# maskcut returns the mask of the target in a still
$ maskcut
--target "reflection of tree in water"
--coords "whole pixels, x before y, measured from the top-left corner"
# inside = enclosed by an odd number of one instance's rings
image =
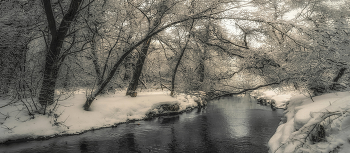
[[[193,144],[196,146],[186,146],[188,144],[184,144],[185,146],[182,146],[186,148],[181,148],[180,144],[183,143],[176,135],[180,133],[175,133],[177,129],[176,129],[173,124],[170,129],[171,129],[171,133],[170,138],[171,136],[171,141],[168,145],[169,149],[169,152],[173,153],[177,153],[189,151],[198,152],[205,152],[209,153],[218,152],[218,150],[215,145],[215,142],[212,142],[212,138],[210,136],[210,131],[211,131],[209,126],[207,116],[200,116],[199,121],[200,119],[199,123],[194,125],[196,127],[193,127],[193,123],[191,128],[198,129],[198,136],[200,137],[202,145],[197,144]],[[173,121],[177,121],[176,117]],[[196,135],[192,135],[194,133],[192,133],[191,136],[195,136]]]
[[[120,149],[115,151],[117,152],[141,152],[138,148],[138,146],[135,140],[135,136],[134,133],[128,133],[126,134],[121,136],[117,143],[118,143],[119,148]]]
[[[79,146],[82,153],[83,152],[88,152],[89,151],[88,146],[88,142],[84,140],[82,141],[81,141]],[[96,143],[96,145],[97,145],[97,144]]]
[[[159,119],[158,119],[161,124],[173,124],[177,122],[178,122],[180,117],[177,115],[176,116],[172,116],[168,117],[169,116],[159,117]]]
[[[178,147],[177,139],[176,138],[174,126],[172,126],[171,129],[171,143],[168,144],[169,148],[171,153],[176,153],[176,150]]]
[[[84,140],[80,141],[79,146],[79,148],[82,153],[91,152],[98,152],[99,150],[99,148],[103,148],[104,147],[99,145],[104,143],[101,143],[101,141],[90,141],[83,139]]]
[[[281,116],[277,115],[279,114],[283,114],[283,110],[272,111],[266,110],[256,110],[252,111],[253,110],[249,111],[249,116],[250,116],[248,121],[250,126],[249,131],[251,137],[250,140],[255,146],[256,148],[260,148],[263,151],[267,152],[268,148],[264,146],[261,142],[268,142],[280,121]]]
[[[112,140],[100,141],[92,141],[82,140],[79,145],[80,150],[82,153],[89,152],[113,152],[120,153],[141,152],[138,148],[138,146],[136,142],[134,133],[128,133],[116,138],[113,142]]]
[[[204,115],[200,117],[201,122],[200,122],[201,124],[199,132],[200,132],[200,136],[202,136],[202,139],[204,143],[204,148],[205,146],[204,152],[212,153],[213,152],[218,152],[218,150],[215,145],[212,141],[210,137],[210,132],[209,128],[210,128],[208,125],[208,120],[207,116]]]

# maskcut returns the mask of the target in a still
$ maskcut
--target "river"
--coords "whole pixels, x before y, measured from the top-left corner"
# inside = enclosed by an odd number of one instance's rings
[[[47,140],[39,141],[34,141],[6,144],[0,144],[0,152],[42,153],[47,152],[67,153],[72,152],[97,152],[101,153],[110,152],[118,152],[122,153],[131,152],[162,152],[181,153],[186,152],[191,153],[196,152],[200,153],[204,152],[213,153],[217,152],[228,153],[232,152],[236,153],[261,153],[268,152],[267,143],[270,138],[274,133],[278,125],[283,114],[283,110],[277,110],[273,111],[270,107],[258,105],[251,97],[228,97],[217,100],[210,101],[206,108],[197,109],[175,116],[155,118],[147,121],[137,121],[133,123],[121,124],[116,127],[90,131],[80,135],[58,137]]]

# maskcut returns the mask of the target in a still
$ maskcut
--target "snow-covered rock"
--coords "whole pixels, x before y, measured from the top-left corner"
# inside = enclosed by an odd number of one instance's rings
[[[262,99],[266,100],[268,104],[273,103],[274,107],[282,109],[286,108],[288,102],[291,98],[291,97],[296,95],[295,93],[291,93],[279,94],[271,90],[268,90],[263,92],[257,93],[253,93],[252,97],[253,96],[256,97],[258,99]]]

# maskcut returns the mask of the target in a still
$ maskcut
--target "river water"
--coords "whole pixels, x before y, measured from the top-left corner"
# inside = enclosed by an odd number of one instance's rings
[[[248,97],[229,97],[209,102],[206,108],[198,109],[176,116],[166,117],[160,117],[147,121],[137,121],[133,123],[122,124],[113,128],[106,128],[89,132],[79,135],[60,137],[42,141],[33,141],[0,145],[0,152],[14,152],[31,153],[36,152],[40,153],[49,152],[97,152],[101,153],[110,152],[118,152],[122,153],[133,152],[164,152],[179,153],[186,152],[191,153],[196,152],[200,153],[203,152],[213,153],[217,152],[228,153],[232,152],[236,153],[261,153],[268,152],[267,143],[269,139],[274,133],[278,125],[283,114],[283,110],[277,110],[273,111],[270,107],[260,105]]]

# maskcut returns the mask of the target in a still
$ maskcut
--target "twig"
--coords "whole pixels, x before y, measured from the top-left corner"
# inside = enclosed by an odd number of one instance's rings
[[[171,89],[170,89],[166,86],[163,84],[161,84],[161,87],[165,87],[167,89],[171,91]]]
[[[8,126],[4,125],[0,126],[5,129],[6,129],[12,132],[14,132],[11,130],[17,126],[12,127],[12,128],[9,128]],[[4,127],[2,127],[2,126],[4,126]],[[5,128],[4,128],[5,127]]]
[[[309,95],[311,100],[314,102],[314,101],[309,91],[307,89],[307,91]]]
[[[10,117],[8,112],[6,115],[0,112],[0,114],[4,115],[6,117],[4,118],[6,121],[7,118],[11,118]]]

